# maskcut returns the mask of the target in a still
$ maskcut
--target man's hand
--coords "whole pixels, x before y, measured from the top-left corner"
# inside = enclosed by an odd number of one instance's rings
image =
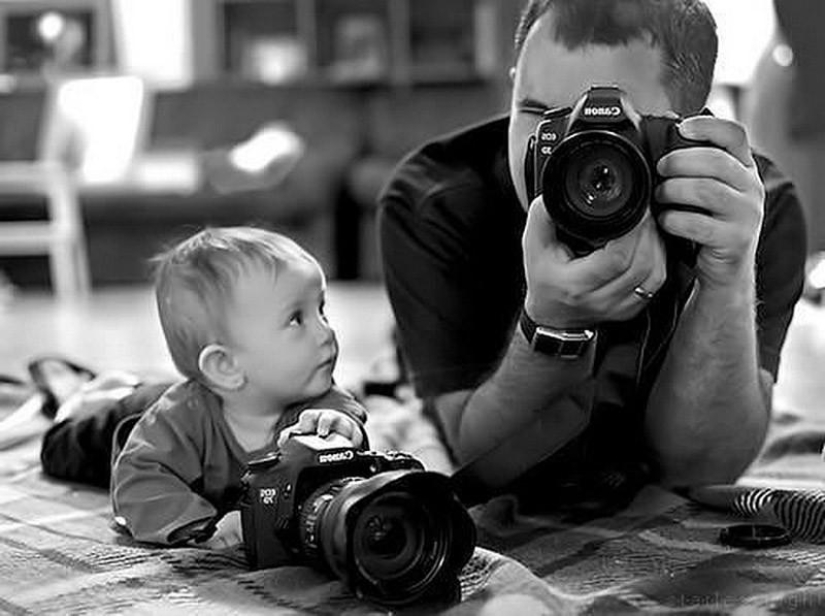
[[[650,293],[656,293],[666,280],[666,260],[663,242],[653,219],[648,214],[630,233],[607,243],[604,247],[577,259],[566,246],[558,240],[554,226],[540,198],[531,203],[523,239],[526,278],[528,287],[525,307],[529,315],[538,323],[561,328],[589,326],[607,321],[624,321],[631,318],[644,308],[646,300],[633,292],[638,286]]]
[[[727,287],[747,274],[751,278],[763,214],[765,192],[744,130],[738,123],[709,116],[697,116],[683,121],[678,128],[685,138],[710,142],[718,147],[700,146],[675,150],[662,157],[657,166],[658,173],[667,179],[658,187],[656,198],[660,202],[677,206],[673,209],[666,209],[659,217],[660,226],[667,232],[696,242],[700,247],[697,263],[698,280],[709,288]],[[679,204],[694,206],[702,209],[704,213],[678,210]]]
[[[295,434],[315,434],[324,437],[334,433],[344,437],[350,442],[352,446],[358,448],[363,444],[363,437],[360,424],[346,413],[333,409],[306,409],[300,415],[297,422],[281,431],[277,444],[280,448],[288,438]]]

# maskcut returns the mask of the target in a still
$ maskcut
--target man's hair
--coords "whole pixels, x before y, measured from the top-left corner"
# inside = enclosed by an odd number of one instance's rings
[[[153,258],[156,301],[161,325],[172,360],[179,371],[186,377],[203,381],[198,365],[199,354],[205,346],[227,335],[224,315],[231,302],[236,283],[241,275],[256,267],[263,268],[275,277],[286,264],[302,261],[317,265],[317,261],[294,241],[277,233],[254,227],[228,227],[224,228],[206,228]]]
[[[546,13],[552,10],[555,40],[563,44],[570,50],[592,45],[620,46],[649,36],[652,44],[662,51],[662,83],[676,111],[683,115],[698,113],[705,104],[711,88],[718,47],[715,21],[706,5],[700,0],[528,0],[522,12],[515,39],[515,59],[519,59],[531,28]]]

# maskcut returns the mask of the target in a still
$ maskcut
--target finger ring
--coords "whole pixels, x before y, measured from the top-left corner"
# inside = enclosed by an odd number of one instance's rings
[[[633,293],[640,298],[645,301],[649,301],[653,299],[656,294],[647,290],[641,286],[637,286],[633,289]]]

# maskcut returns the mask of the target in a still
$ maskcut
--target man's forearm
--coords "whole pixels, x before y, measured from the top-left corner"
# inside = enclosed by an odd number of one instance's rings
[[[737,478],[756,455],[763,441],[770,415],[769,384],[764,388],[760,378],[755,323],[755,299],[753,280],[749,277],[736,288],[696,289],[683,314],[661,372],[653,389],[647,406],[646,425],[650,445],[664,482],[670,485],[727,482]]]
[[[592,374],[593,346],[582,358],[567,360],[547,357],[536,353],[529,346],[520,331],[516,331],[506,354],[495,373],[475,391],[443,395],[437,402],[453,451],[461,463],[481,461],[479,472],[487,476],[480,477],[481,481],[493,487],[508,482],[569,441],[583,430],[589,420],[592,387],[580,387]],[[575,398],[565,395],[575,390],[579,394]]]

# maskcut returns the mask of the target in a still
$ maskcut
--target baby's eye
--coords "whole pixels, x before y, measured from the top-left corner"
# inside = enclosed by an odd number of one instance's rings
[[[290,316],[289,321],[289,326],[300,326],[303,322],[303,316],[300,311],[296,311]]]

